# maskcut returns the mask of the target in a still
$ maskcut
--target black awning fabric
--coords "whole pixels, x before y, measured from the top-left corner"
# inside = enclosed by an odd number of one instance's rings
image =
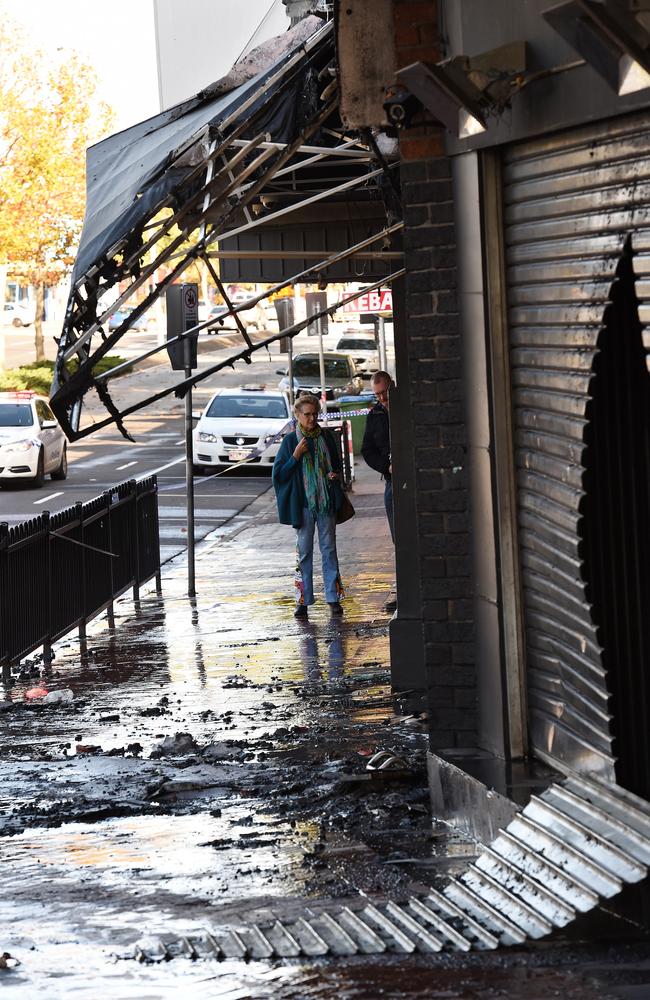
[[[277,45],[264,47],[268,54],[277,56],[263,70],[233,89],[223,92],[238,75],[232,73],[189,100],[126,130],[115,134],[87,149],[87,200],[84,224],[72,278],[73,289],[93,267],[99,265],[109,250],[147,221],[155,208],[193,168],[174,165],[181,155],[208,130],[215,130],[255,92],[260,91],[256,104],[266,104],[270,112],[264,126],[277,141],[290,141],[292,111],[297,96],[295,88],[285,88],[281,74],[267,90],[263,89],[264,81],[270,79],[299,52],[306,39],[317,27],[324,37],[329,33],[318,18],[310,17],[274,41]]]

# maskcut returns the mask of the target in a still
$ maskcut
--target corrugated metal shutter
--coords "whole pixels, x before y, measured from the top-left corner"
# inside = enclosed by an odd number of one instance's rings
[[[650,274],[650,117],[634,115],[515,146],[504,153],[505,232],[521,557],[526,622],[529,719],[532,746],[573,769],[593,771],[613,781],[614,771],[606,672],[585,586],[579,528],[583,490],[585,435],[593,365],[610,291],[627,239],[631,236],[642,322],[649,319]]]

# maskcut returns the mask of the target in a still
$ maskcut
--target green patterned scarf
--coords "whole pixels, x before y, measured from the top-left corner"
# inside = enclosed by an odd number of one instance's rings
[[[318,425],[311,431],[306,432],[298,425],[297,430],[298,438],[305,437],[309,443],[309,448],[302,459],[302,476],[307,505],[310,511],[315,515],[321,512],[330,512],[332,508],[328,476],[332,469],[329,452],[321,429]]]

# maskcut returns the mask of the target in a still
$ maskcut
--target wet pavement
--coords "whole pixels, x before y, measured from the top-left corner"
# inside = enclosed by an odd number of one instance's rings
[[[339,529],[340,564],[347,591],[343,620],[333,619],[322,600],[303,623],[292,618],[293,531],[276,523],[271,494],[262,495],[249,507],[250,521],[223,526],[197,550],[197,601],[187,600],[183,559],[166,565],[162,594],[143,592],[138,610],[126,597],[117,604],[114,630],[103,620],[93,623],[84,655],[73,637],[61,643],[48,673],[35,661],[17,671],[2,708],[2,814],[0,818],[0,897],[3,901],[3,948],[22,964],[0,971],[0,990],[12,1000],[104,997],[155,1000],[182,991],[189,996],[219,998],[515,997],[642,997],[649,992],[614,992],[650,983],[645,945],[619,940],[612,951],[579,930],[573,940],[486,956],[391,956],[330,961],[221,961],[184,957],[152,962],[160,941],[239,923],[259,914],[289,916],[336,901],[399,899],[463,870],[478,848],[431,819],[425,772],[426,722],[413,699],[396,697],[390,688],[388,617],[382,609],[393,579],[392,551],[385,519],[380,482],[361,465],[353,494],[358,516]],[[378,749],[397,755],[404,763],[393,773],[371,774],[365,766]],[[44,692],[67,692],[58,703],[45,703]]]

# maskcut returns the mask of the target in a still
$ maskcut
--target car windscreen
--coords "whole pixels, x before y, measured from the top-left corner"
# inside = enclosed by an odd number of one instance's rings
[[[337,344],[337,350],[345,351],[349,350],[374,351],[376,348],[374,341],[370,339],[354,339],[344,338]]]
[[[248,418],[277,419],[288,418],[288,411],[286,401],[280,397],[273,398],[250,395],[243,396],[219,396],[213,400],[207,413],[207,417],[224,418],[232,418],[241,417]]]
[[[34,421],[31,405],[23,403],[18,404],[8,403],[0,403],[0,427],[24,427],[33,426]]]
[[[293,373],[295,377],[320,379],[320,370],[318,357],[314,359],[300,358],[296,358],[293,364]],[[348,378],[350,373],[347,360],[343,359],[338,359],[326,358],[324,362],[325,374],[326,378]]]

